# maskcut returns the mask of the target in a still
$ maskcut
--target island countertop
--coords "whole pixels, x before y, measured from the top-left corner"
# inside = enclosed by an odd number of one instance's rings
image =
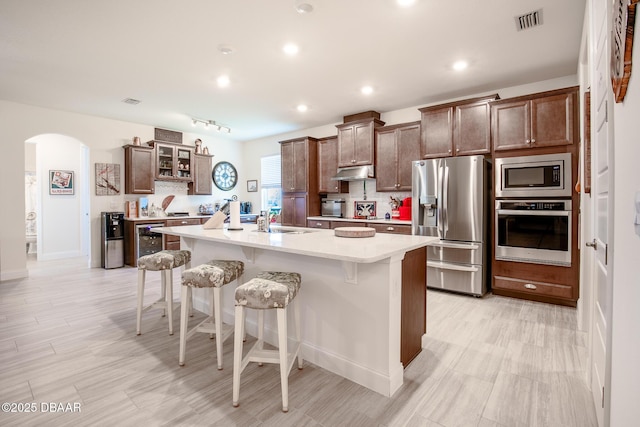
[[[336,237],[333,230],[292,227],[273,227],[277,231],[290,231],[288,232],[257,232],[257,225],[242,223],[242,230],[214,229],[204,229],[202,225],[154,228],[154,232],[207,241],[223,243],[245,247],[259,248],[288,253],[358,263],[372,263],[425,246],[439,238],[434,237],[380,233],[376,233],[374,237],[356,238]]]

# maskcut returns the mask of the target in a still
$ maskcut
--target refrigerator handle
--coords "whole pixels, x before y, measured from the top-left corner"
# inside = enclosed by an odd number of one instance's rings
[[[439,237],[442,238],[444,233],[443,226],[443,207],[445,206],[443,198],[442,190],[443,172],[443,167],[438,159],[437,174],[437,186],[436,190],[437,196],[437,218],[436,218]]]
[[[444,235],[448,230],[448,214],[447,209],[448,203],[449,181],[449,170],[448,166],[444,165],[443,168],[442,194],[442,216],[443,220],[442,227],[442,232],[443,230],[442,236],[444,239]]]

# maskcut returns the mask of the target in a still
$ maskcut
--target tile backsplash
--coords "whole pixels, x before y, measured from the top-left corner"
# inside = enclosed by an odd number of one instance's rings
[[[346,202],[346,217],[354,217],[355,202],[366,201],[376,201],[376,216],[380,218],[384,217],[386,213],[391,214],[390,198],[393,197],[402,200],[411,196],[411,192],[404,191],[392,192],[376,192],[376,182],[374,178],[361,181],[353,181],[349,182],[349,193],[333,194],[326,196],[330,199],[344,199]]]

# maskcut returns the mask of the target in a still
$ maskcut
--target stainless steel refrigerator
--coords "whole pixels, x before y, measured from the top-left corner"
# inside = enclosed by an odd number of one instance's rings
[[[488,258],[488,222],[489,218],[490,164],[483,156],[464,156],[447,158],[413,161],[412,166],[412,232],[416,235],[437,236],[441,240],[427,247],[427,287],[448,290],[482,297],[487,292]]]

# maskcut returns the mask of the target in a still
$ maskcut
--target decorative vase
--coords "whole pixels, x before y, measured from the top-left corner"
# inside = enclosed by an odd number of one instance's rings
[[[201,144],[202,146],[202,142],[200,139],[196,139],[195,142],[195,147],[196,145],[195,152],[195,153],[200,154],[202,153],[202,149]]]

